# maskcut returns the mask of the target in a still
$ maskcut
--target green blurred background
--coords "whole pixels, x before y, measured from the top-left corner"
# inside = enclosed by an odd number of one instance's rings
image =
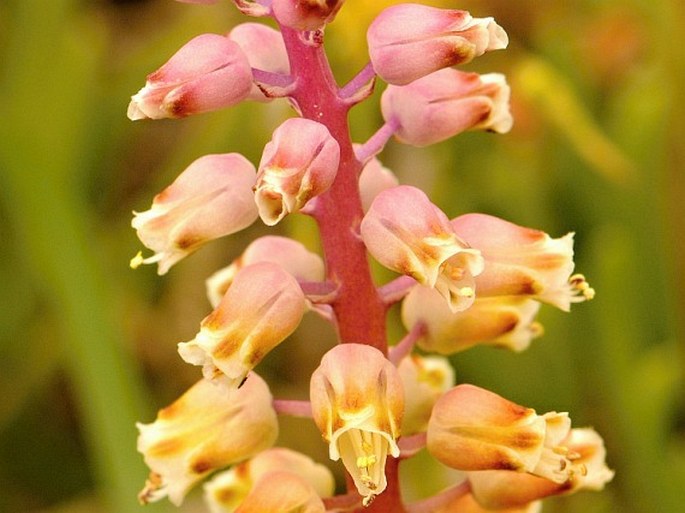
[[[169,403],[199,377],[199,370],[182,363],[174,350],[177,342],[191,339],[210,308],[204,296],[204,278],[236,257],[248,241],[269,231],[259,226],[204,248],[160,279],[150,267],[132,272],[127,263],[140,246],[130,225],[131,210],[140,210],[192,160],[206,153],[240,151],[256,163],[272,129],[291,113],[286,103],[252,104],[180,121],[130,123],[125,115],[129,96],[182,44],[200,32],[224,32],[241,20],[228,0],[211,7],[185,5],[168,0],[3,0],[0,4],[0,262],[0,512],[141,512],[134,498],[147,472],[135,450],[135,420],[151,421],[157,409]],[[522,355],[482,347],[453,358],[459,381],[471,381],[541,411],[570,411],[576,426],[593,425],[604,435],[616,477],[605,491],[546,501],[545,512],[681,512],[685,479],[685,404],[683,399],[685,280],[685,145],[681,140],[685,129],[685,8],[680,0],[574,0],[566,2],[475,0],[432,4],[468,9],[476,16],[494,16],[511,36],[511,49],[482,57],[468,69],[505,72],[512,87],[515,127],[509,135],[467,134],[430,148],[414,149],[391,142],[380,158],[406,182],[423,187],[450,216],[472,211],[486,212],[557,235],[576,231],[577,266],[597,291],[597,299],[566,314],[545,307],[540,315],[547,333]],[[332,330],[313,317],[261,366],[279,396],[304,398],[309,375],[333,340]],[[350,0],[327,33],[328,52],[341,82],[365,64],[365,29],[375,13],[392,1]],[[326,451],[316,431],[302,420],[284,420],[282,441],[324,460]],[[407,487],[417,496],[446,482],[441,470],[422,460],[406,470]],[[353,135],[361,142],[379,126],[379,88],[371,100],[352,111]],[[316,237],[308,220],[295,218],[281,228],[316,247]],[[202,503],[192,496],[181,511],[204,511]],[[394,339],[402,335],[393,317],[389,326]],[[173,510],[163,503],[147,507],[152,512]]]

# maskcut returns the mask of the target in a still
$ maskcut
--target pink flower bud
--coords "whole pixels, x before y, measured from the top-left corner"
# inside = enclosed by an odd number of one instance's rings
[[[491,345],[521,351],[528,347],[532,339],[542,334],[542,326],[534,320],[540,306],[539,302],[523,297],[508,296],[487,298],[482,298],[479,282],[480,275],[476,280],[478,296],[468,310],[453,313],[445,303],[444,299],[435,291],[423,286],[415,286],[404,299],[402,305],[402,320],[407,330],[411,330],[418,322],[426,326],[426,333],[416,344],[425,351],[448,355],[465,350],[478,344]]]
[[[156,253],[151,257],[143,258],[140,253],[131,261],[131,267],[136,268],[141,264],[159,263],[158,274],[163,275],[176,263],[209,241],[242,230],[254,222],[258,215],[254,202],[252,188],[256,179],[255,167],[239,153],[206,155],[194,161],[169,187],[154,197],[151,209],[135,214],[131,224],[144,245]]]
[[[404,414],[401,428],[403,435],[409,435],[426,430],[432,409],[441,395],[454,386],[455,376],[454,371],[447,358],[435,356],[421,356],[413,354],[402,359],[398,367],[403,386],[405,402]]]
[[[565,483],[559,483],[534,475],[495,470],[467,473],[473,494],[478,503],[490,509],[496,509],[520,507],[549,496],[567,494],[583,489],[600,490],[613,478],[614,472],[608,468],[605,462],[606,452],[602,438],[591,428],[571,429],[568,436],[562,443],[567,456],[573,463],[575,471]]]
[[[273,14],[280,24],[293,29],[301,31],[313,31],[321,28],[326,24],[332,22],[345,0],[272,0],[272,6]]]
[[[310,199],[327,191],[334,181],[338,168],[340,153],[339,145],[324,125],[314,121],[302,118],[290,118],[275,130],[271,141],[265,146],[259,168],[255,190],[255,199],[259,210],[259,214],[265,224],[272,226],[276,224],[288,214],[299,211]]]
[[[467,214],[454,219],[451,223],[455,231],[470,244],[481,251],[486,262],[484,272],[476,279],[480,296],[493,296],[516,295],[531,297],[543,302],[551,304],[565,311],[570,310],[570,304],[590,299],[594,296],[594,291],[580,274],[571,276],[574,267],[573,256],[573,233],[555,240],[542,231],[522,227],[495,217],[482,214]]]
[[[290,73],[289,58],[280,32],[264,24],[263,23],[241,23],[233,28],[227,37],[236,42],[246,55],[251,67],[268,72],[286,75]],[[270,100],[257,85],[253,84],[248,99],[259,101],[266,101]]]
[[[316,463],[308,456],[286,448],[271,448],[244,462],[214,476],[212,480],[205,485],[205,498],[212,513],[232,513],[245,498],[256,483],[264,476],[275,471],[285,471],[298,476],[311,486],[319,497],[327,497],[333,495],[335,490],[334,478],[330,470],[323,465]]]
[[[567,414],[553,412],[540,416],[534,410],[517,405],[489,391],[470,385],[459,385],[443,395],[434,407],[427,431],[427,448],[432,455],[446,465],[459,470],[508,470],[531,473],[561,484],[567,482],[575,474],[582,471],[568,454],[568,449],[562,442],[569,435],[570,423]]]
[[[204,34],[194,38],[180,49],[171,59],[158,70],[148,76],[145,87],[132,97],[127,114],[131,120],[173,118],[177,118],[203,112],[215,110],[236,104],[247,98],[252,86],[252,72],[247,58],[238,45],[226,37],[214,34]]]
[[[475,278],[483,269],[483,260],[478,250],[472,249],[456,235],[445,214],[433,204],[421,190],[410,186],[398,186],[381,192],[373,202],[361,225],[361,234],[368,250],[381,264],[397,272],[411,276],[420,283],[436,289],[447,301],[453,311],[462,310],[470,306],[475,296]]]
[[[208,380],[222,374],[235,386],[239,386],[250,370],[256,366],[266,354],[288,337],[298,326],[306,309],[304,294],[296,280],[280,266],[271,262],[259,262],[246,267],[237,273],[230,288],[215,310],[202,321],[200,331],[193,340],[178,345],[179,354],[188,363],[203,366],[203,374]]]
[[[336,346],[324,355],[320,365],[311,376],[310,393],[314,420],[321,431],[325,440],[329,442],[329,453],[332,460],[336,461],[341,458],[347,470],[352,477],[359,493],[365,497],[367,503],[386,488],[385,466],[388,453],[394,457],[400,456],[397,441],[404,406],[402,385],[398,370],[376,349],[368,345],[347,343]]]
[[[494,73],[483,75],[462,72],[451,68],[446,68],[427,75],[405,86],[388,85],[381,98],[381,111],[386,122],[399,122],[399,127],[395,133],[396,137],[402,142],[416,146],[425,146],[445,140],[467,130],[488,130],[501,133],[509,131],[512,125],[512,118],[508,107],[510,91],[503,75]]]
[[[382,79],[391,84],[404,85],[433,72],[446,67],[466,63],[488,51],[506,48],[509,41],[505,31],[490,18],[474,18],[466,11],[441,9],[417,4],[400,4],[386,8],[373,22],[368,29],[367,36],[370,57],[375,71]]]
[[[259,262],[267,261],[277,263],[297,280],[313,282],[323,281],[325,277],[324,264],[320,256],[306,249],[304,245],[295,240],[279,236],[265,236],[257,239],[247,246],[243,254],[230,265],[214,273],[206,282],[208,298],[213,307],[217,306],[232,283],[235,276],[243,267]]]
[[[365,164],[360,175],[359,182],[360,193],[364,212],[368,211],[375,197],[382,191],[399,185],[399,181],[392,171],[382,165],[382,164],[377,158],[373,157],[369,162]]]
[[[137,425],[140,432],[138,447],[151,471],[150,477],[139,497],[142,503],[155,501],[167,496],[174,504],[179,505],[187,492],[193,485],[213,471],[248,458],[273,445],[278,433],[277,417],[272,405],[272,397],[266,384],[258,375],[252,373],[242,388],[234,389],[221,380],[210,382],[204,379],[199,381],[174,403],[160,411],[154,423]]]
[[[254,485],[252,489],[240,506],[236,509],[236,513],[326,513],[326,509],[321,499],[311,485],[298,475],[287,471],[272,471],[262,476]]]

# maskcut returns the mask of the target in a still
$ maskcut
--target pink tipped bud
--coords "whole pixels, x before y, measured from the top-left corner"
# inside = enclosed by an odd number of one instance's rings
[[[277,447],[268,449],[260,453],[251,459],[218,474],[204,486],[206,500],[212,513],[232,513],[251,491],[263,476],[275,472],[287,472],[298,476],[311,486],[319,497],[327,497],[333,495],[335,490],[334,478],[330,470],[323,465],[316,463],[308,456],[289,449]]]
[[[247,58],[238,45],[226,37],[214,34],[205,34],[196,37],[185,45],[165,64],[158,70],[148,76],[145,87],[133,96],[128,108],[128,117],[132,120],[147,119],[178,118],[198,113],[215,110],[236,104],[247,98],[252,86],[252,72]]]
[[[444,299],[436,291],[420,286],[414,287],[404,299],[402,305],[402,319],[405,326],[409,331],[418,323],[425,325],[425,334],[418,342],[419,347],[427,351],[448,355],[468,349],[479,344],[506,347],[515,351],[521,351],[528,347],[532,339],[542,334],[542,326],[534,320],[540,306],[539,302],[524,297],[506,296],[502,297],[482,298],[479,282],[480,275],[476,280],[478,296],[469,309],[459,312],[452,312],[445,303]]]
[[[442,396],[433,409],[427,432],[427,448],[432,455],[446,465],[459,470],[473,471],[478,470],[507,470],[531,473],[561,484],[567,482],[580,468],[574,464],[563,441],[570,433],[570,420],[566,414],[553,412],[540,416],[532,409],[517,405],[492,392],[470,385],[459,385]]]
[[[602,438],[591,428],[571,429],[566,439],[562,441],[563,450],[573,463],[574,472],[566,482],[560,483],[534,475],[499,471],[469,472],[468,477],[475,500],[484,507],[495,510],[519,507],[550,496],[568,494],[580,490],[602,490],[607,482],[613,478],[614,472],[607,467],[605,460],[606,452]]]
[[[367,345],[346,343],[336,346],[323,356],[320,367],[311,375],[310,392],[314,420],[321,431],[325,440],[329,442],[329,453],[332,460],[336,461],[341,458],[347,470],[352,477],[359,493],[366,498],[366,503],[386,489],[385,465],[388,454],[399,457],[397,442],[404,404],[401,379],[397,370],[379,350]]]
[[[594,291],[580,274],[571,275],[574,268],[573,255],[573,233],[556,239],[539,230],[522,227],[495,217],[482,214],[467,214],[454,219],[451,223],[457,233],[475,247],[481,251],[486,261],[484,272],[478,277],[477,284],[479,292],[482,296],[497,296],[514,295],[531,297],[543,302],[551,304],[565,311],[570,310],[570,304],[594,298]]]
[[[266,25],[259,23],[242,23],[233,28],[227,37],[236,42],[246,55],[251,67],[259,70],[286,75],[290,73],[289,58],[280,32]],[[257,85],[253,84],[248,99],[259,101],[266,101],[270,100]]]
[[[505,31],[490,18],[472,18],[467,11],[441,9],[417,4],[401,4],[385,9],[371,24],[367,33],[370,58],[376,72],[382,79],[391,84],[404,85],[433,72],[446,67],[466,63],[488,51],[506,48],[509,41]]]
[[[399,185],[399,181],[392,171],[382,165],[382,164],[377,158],[373,157],[369,162],[365,164],[360,175],[359,182],[360,193],[364,212],[368,211],[375,197],[381,192],[385,190]]]
[[[145,212],[136,213],[131,223],[144,245],[156,252],[152,257],[143,258],[140,253],[131,261],[131,267],[135,268],[144,263],[159,263],[158,274],[164,274],[177,262],[209,241],[242,230],[254,222],[258,215],[253,198],[252,188],[256,179],[255,167],[240,154],[207,155],[196,160],[167,188],[155,196],[151,208]]]
[[[483,260],[478,250],[472,249],[456,235],[445,214],[433,204],[421,190],[410,186],[398,186],[381,192],[373,202],[361,225],[361,234],[368,250],[381,264],[397,272],[411,276],[420,283],[436,289],[448,302],[452,311],[463,310],[470,306],[475,296],[475,277],[483,270]]]
[[[273,0],[272,5],[273,14],[280,24],[293,29],[301,31],[313,31],[321,28],[326,24],[332,22],[345,0]]]
[[[215,310],[202,321],[200,331],[193,340],[178,345],[179,354],[188,363],[203,366],[203,374],[208,380],[224,374],[234,386],[239,386],[250,370],[256,366],[266,354],[288,337],[298,326],[306,309],[304,295],[296,280],[280,266],[271,262],[259,262],[246,267],[237,273],[230,288]]]
[[[255,189],[255,199],[259,210],[259,214],[265,224],[272,226],[276,224],[288,214],[299,211],[310,199],[327,191],[334,181],[338,168],[340,153],[339,145],[324,125],[314,121],[302,118],[290,118],[275,130],[272,139],[265,147],[260,164]]]
[[[510,90],[503,75],[494,73],[483,75],[462,72],[451,68],[445,68],[423,77],[405,86],[389,85],[382,95],[381,106],[383,116],[386,121],[398,123],[399,127],[394,134],[402,142],[416,146],[425,146],[445,140],[467,130],[487,130],[502,133],[509,131],[512,125],[512,118],[508,108]]]
[[[138,498],[144,503],[156,501],[166,496],[176,505],[180,504],[188,490],[197,482],[213,471],[246,459],[271,446],[277,437],[278,429],[276,414],[272,406],[272,397],[266,384],[259,376],[253,373],[240,389],[231,388],[223,381],[210,382],[203,379],[190,388],[184,395],[168,407],[160,410],[154,424],[137,424],[140,431],[138,447],[151,471],[150,478]]]
[[[295,240],[279,236],[265,236],[257,239],[247,246],[243,254],[230,265],[214,273],[206,282],[208,298],[213,307],[217,306],[227,291],[236,275],[243,267],[259,262],[273,262],[278,264],[299,281],[314,282],[324,281],[325,276],[323,260],[320,256],[306,249],[304,245]]]

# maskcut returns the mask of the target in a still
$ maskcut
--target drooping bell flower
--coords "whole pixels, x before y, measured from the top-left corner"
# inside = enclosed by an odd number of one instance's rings
[[[273,0],[271,4],[272,10],[276,19],[280,24],[293,29],[301,31],[311,31],[323,28],[327,24],[333,21],[337,13],[343,5],[344,0]]]
[[[449,467],[464,471],[485,470],[507,470],[530,473],[561,484],[565,483],[574,475],[582,471],[563,443],[570,431],[570,420],[566,414],[553,412],[538,416],[533,409],[522,407],[494,393],[478,387],[463,384],[454,388],[441,397],[434,407],[427,430],[427,449],[434,457]]]
[[[381,192],[385,190],[399,185],[399,180],[391,170],[386,168],[375,156],[364,165],[359,178],[359,187],[363,211],[367,212],[376,196]]]
[[[608,468],[605,461],[606,451],[601,436],[591,428],[579,428],[571,430],[567,438],[562,442],[567,458],[573,461],[573,465],[576,470],[565,483],[560,483],[529,474],[497,470],[476,472],[468,472],[468,478],[471,489],[476,501],[484,507],[495,510],[520,507],[535,501],[551,496],[568,494],[583,489],[599,491],[613,478],[614,472]]]
[[[314,489],[305,479],[294,473],[286,471],[273,471],[263,475],[254,485],[252,489],[237,509],[235,513],[327,513],[323,502]]]
[[[415,286],[405,297],[402,304],[402,320],[406,329],[410,330],[418,323],[425,325],[425,333],[417,343],[422,350],[448,355],[471,348],[476,345],[489,345],[521,351],[528,347],[532,339],[541,335],[543,331],[542,326],[534,320],[540,306],[540,302],[524,297],[516,296],[482,297],[478,276],[476,280],[478,296],[467,310],[459,312],[452,312],[445,303],[444,299],[435,291],[423,286]]]
[[[204,34],[194,38],[173,55],[170,60],[159,69],[147,77],[146,85],[132,98],[128,108],[128,116],[131,120],[150,119],[177,118],[203,112],[211,111],[237,104],[248,96],[252,87],[252,72],[248,59],[238,44],[224,36],[213,34]]]
[[[277,417],[272,405],[272,397],[266,384],[258,375],[252,373],[241,389],[235,389],[222,380],[209,381],[202,379],[171,405],[159,411],[157,418],[152,424],[138,424],[139,431],[138,447],[151,471],[150,477],[139,497],[142,503],[152,502],[167,496],[172,503],[179,505],[190,488],[213,471],[246,459],[271,446],[277,437],[278,429]]]
[[[254,204],[252,189],[256,179],[255,167],[239,153],[204,155],[195,161],[168,187],[154,197],[151,209],[135,214],[131,224],[144,245],[156,253],[152,256],[144,259],[140,253],[131,261],[131,267],[135,268],[142,264],[158,263],[158,274],[163,275],[176,263],[199,248],[208,241],[240,231],[253,223],[259,215]]]
[[[320,365],[312,375],[310,383],[310,395],[314,420],[328,443],[330,458],[335,461],[341,459],[366,503],[385,490],[387,484],[385,470],[387,456],[398,457],[400,452],[397,444],[404,405],[401,379],[397,370],[380,351],[368,345],[345,343],[335,347],[325,354]]]
[[[442,68],[466,63],[488,51],[506,48],[509,41],[505,31],[490,18],[473,18],[467,11],[441,9],[423,5],[407,3],[388,7],[377,16],[368,29],[367,36],[370,58],[376,73],[389,84],[404,85]]]
[[[289,58],[280,32],[262,23],[247,22],[235,26],[227,36],[238,44],[247,57],[251,67],[271,73],[286,75],[290,74]],[[271,99],[254,83],[247,99],[264,102]]]
[[[487,130],[500,133],[509,131],[513,123],[509,108],[510,90],[503,75],[494,73],[484,75],[463,72],[450,68],[445,68],[425,76],[405,86],[388,85],[381,98],[381,111],[386,122],[399,124],[394,134],[400,142],[416,146],[427,146],[447,139],[467,130]]]
[[[178,344],[178,352],[186,362],[203,367],[203,374],[208,380],[223,375],[234,386],[240,386],[247,375],[270,351],[288,337],[298,326],[306,309],[304,294],[296,280],[280,266],[272,262],[259,262],[242,268],[236,275],[231,286],[215,310],[202,321],[200,330],[193,340]]]
[[[327,497],[333,495],[335,490],[334,478],[330,470],[323,465],[316,463],[306,455],[286,448],[274,447],[261,452],[254,457],[214,476],[211,481],[204,485],[205,499],[212,513],[233,513],[261,478],[268,473],[276,471],[284,471],[295,474],[301,478],[311,486],[319,497]]]
[[[480,296],[497,296],[512,295],[530,297],[568,311],[571,304],[591,299],[595,294],[581,275],[572,275],[574,267],[573,256],[573,232],[555,240],[543,231],[522,227],[496,217],[483,214],[467,214],[456,218],[451,223],[456,232],[473,246],[480,250],[486,262],[485,268],[476,281]]]
[[[288,214],[298,211],[312,198],[327,191],[334,181],[339,164],[340,150],[338,143],[323,124],[305,118],[289,118],[275,130],[271,141],[265,146],[258,171],[257,182],[255,186],[255,200],[259,210],[259,214],[265,224],[272,226],[276,224]]]
[[[442,394],[454,386],[455,376],[454,371],[447,358],[436,356],[422,356],[415,354],[411,354],[400,361],[398,369],[403,385],[405,404],[403,419],[401,427],[403,435],[409,435],[425,431],[434,405]]]
[[[475,277],[483,270],[483,260],[479,251],[471,247],[458,237],[445,214],[433,204],[421,190],[410,186],[398,186],[381,192],[375,199],[361,224],[361,235],[368,250],[381,264],[397,272],[411,276],[420,283],[436,289],[446,300],[453,311],[463,310],[470,306],[475,296]]]
[[[298,281],[319,282],[324,280],[325,276],[324,264],[321,256],[308,250],[302,243],[286,237],[269,235],[257,239],[248,245],[242,254],[228,266],[216,272],[206,280],[207,294],[211,304],[216,308],[230,286],[237,272],[246,266],[259,262],[267,261],[277,263]]]

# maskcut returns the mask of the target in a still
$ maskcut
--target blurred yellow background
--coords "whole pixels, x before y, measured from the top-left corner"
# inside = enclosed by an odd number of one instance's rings
[[[181,45],[201,32],[224,33],[242,20],[228,0],[213,6],[194,6],[166,0],[3,0],[0,4],[0,282],[0,512],[140,512],[135,497],[147,472],[135,448],[135,420],[151,421],[157,409],[169,403],[199,377],[199,370],[182,363],[175,351],[176,343],[191,339],[210,307],[204,295],[204,278],[236,257],[250,239],[272,231],[257,225],[236,236],[208,245],[160,279],[151,267],[132,272],[127,265],[140,246],[130,225],[131,211],[147,209],[152,197],[194,159],[206,153],[239,151],[256,163],[273,129],[292,112],[285,103],[251,104],[183,120],[131,123],[125,115],[129,97]],[[520,356],[484,347],[453,357],[459,382],[472,382],[542,411],[570,411],[575,426],[592,425],[604,435],[616,477],[605,491],[546,501],[545,512],[588,513],[611,512],[644,513],[681,511],[685,477],[685,430],[683,318],[685,307],[685,146],[681,140],[685,131],[685,7],[681,0],[575,0],[559,2],[493,0],[425,3],[469,10],[475,17],[493,16],[511,35],[510,49],[481,57],[467,69],[506,72],[511,86],[515,127],[509,135],[470,133],[429,148],[415,149],[391,142],[380,158],[407,183],[421,186],[450,217],[478,210],[559,235],[576,231],[577,267],[598,292],[594,301],[576,306],[570,314],[542,309],[546,335]],[[308,318],[300,330],[264,362],[263,369],[280,397],[304,398],[309,375],[334,338],[329,326]],[[343,83],[365,64],[365,30],[371,20],[389,1],[348,0],[336,21],[326,31],[327,48],[338,79]],[[325,460],[325,448],[314,428],[301,420],[285,419],[281,441]],[[381,83],[371,100],[352,111],[353,136],[361,142],[383,122],[377,109]],[[446,478],[423,459],[405,473],[411,493],[420,495]],[[281,230],[316,246],[316,236],[308,219],[292,219]],[[205,511],[193,496],[181,511]],[[393,338],[402,336],[395,316],[389,320]],[[164,503],[146,507],[152,512],[175,510]]]

